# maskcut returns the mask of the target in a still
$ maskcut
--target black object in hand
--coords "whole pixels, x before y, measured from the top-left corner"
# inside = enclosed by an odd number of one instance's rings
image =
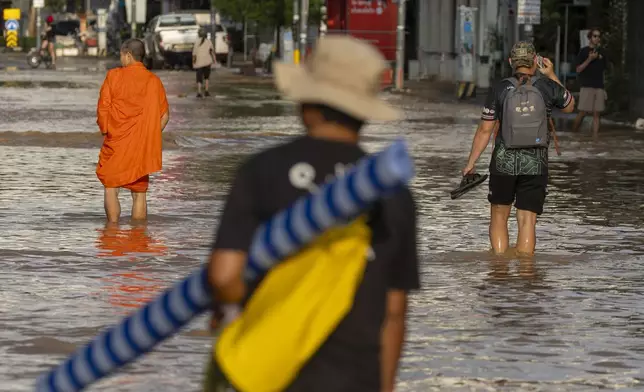
[[[483,175],[476,173],[468,174],[463,177],[460,184],[457,188],[450,192],[451,199],[453,200],[459,198],[473,189],[484,182],[488,178],[487,174]]]

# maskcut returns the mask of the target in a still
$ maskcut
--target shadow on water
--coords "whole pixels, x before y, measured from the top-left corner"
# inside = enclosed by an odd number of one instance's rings
[[[242,102],[243,103],[236,103],[232,105],[228,104],[218,104],[211,107],[210,110],[211,118],[216,119],[221,118],[230,119],[256,117],[277,117],[294,115],[295,111],[291,106],[277,103],[246,104]]]
[[[83,83],[64,81],[34,81],[16,80],[14,81],[0,81],[0,87],[11,88],[16,88],[33,89],[37,88],[56,89],[68,88],[71,89],[94,89],[97,87],[95,85],[87,83]]]
[[[414,123],[433,124],[440,125],[455,124],[470,125],[474,125],[478,124],[479,120],[478,118],[458,117],[447,116],[445,117],[437,117],[432,116],[425,118],[419,118],[409,119],[405,121],[413,125]]]
[[[222,185],[226,186],[230,184],[234,177],[235,171],[248,155],[244,154],[222,154],[219,155],[201,159],[197,161],[193,160],[182,160],[168,170],[164,170],[164,175],[173,176],[180,176],[181,180],[189,183]]]

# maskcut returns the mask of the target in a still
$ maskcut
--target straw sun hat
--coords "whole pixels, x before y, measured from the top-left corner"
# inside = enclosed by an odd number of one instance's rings
[[[282,62],[277,62],[274,67],[276,86],[287,98],[295,102],[324,104],[362,120],[395,120],[401,118],[401,112],[378,97],[382,75],[386,67],[384,58],[376,48],[364,41],[348,36],[330,36],[320,39],[312,53],[302,65],[287,64]]]

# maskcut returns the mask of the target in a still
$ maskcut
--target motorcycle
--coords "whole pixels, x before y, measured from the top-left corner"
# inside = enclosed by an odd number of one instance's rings
[[[27,55],[27,61],[28,65],[35,69],[39,67],[41,63],[45,64],[46,68],[51,68],[52,63],[52,59],[48,49],[40,50],[37,48],[32,48]]]

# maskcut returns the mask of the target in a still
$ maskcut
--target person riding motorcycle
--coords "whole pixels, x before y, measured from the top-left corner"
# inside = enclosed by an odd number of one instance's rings
[[[52,60],[52,67],[55,67],[55,61],[56,59],[54,46],[55,42],[55,33],[52,25],[54,20],[52,16],[48,16],[46,20],[46,24],[42,36],[42,44],[40,50],[41,55],[43,55],[43,51],[47,48]]]

